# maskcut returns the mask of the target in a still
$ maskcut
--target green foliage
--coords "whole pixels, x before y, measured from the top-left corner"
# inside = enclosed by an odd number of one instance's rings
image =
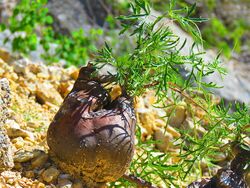
[[[198,120],[193,116],[194,127],[191,130],[182,128],[176,129],[182,136],[173,144],[181,148],[178,155],[179,161],[172,163],[168,163],[172,158],[171,154],[166,154],[156,151],[153,146],[154,141],[141,142],[138,134],[137,154],[130,167],[130,171],[136,175],[156,184],[160,182],[168,186],[181,187],[180,182],[187,182],[194,178],[202,177],[201,164],[205,162],[209,169],[216,165],[213,162],[215,154],[230,152],[230,148],[224,145],[226,141],[229,145],[235,141],[241,143],[250,123],[249,107],[237,105],[236,112],[230,115],[230,107],[220,106],[215,106],[211,100],[211,96],[207,89],[219,87],[212,83],[204,83],[203,79],[214,72],[218,72],[223,75],[225,71],[220,65],[219,56],[212,62],[206,64],[202,58],[203,51],[196,53],[191,49],[189,55],[182,55],[180,52],[185,45],[186,41],[181,45],[178,38],[168,27],[164,27],[164,18],[169,17],[179,22],[180,25],[187,26],[186,29],[200,40],[200,33],[195,23],[204,20],[190,17],[196,5],[189,8],[175,10],[175,1],[171,1],[168,11],[159,17],[152,16],[148,1],[136,0],[130,5],[133,12],[129,15],[117,17],[121,22],[123,27],[120,34],[127,33],[131,36],[135,36],[136,46],[130,53],[126,53],[118,56],[112,53],[112,48],[107,44],[100,52],[96,62],[96,67],[103,66],[103,64],[110,64],[116,67],[117,71],[115,82],[125,89],[130,96],[140,96],[148,89],[156,91],[157,102],[156,106],[160,108],[167,108],[166,101],[170,99],[175,104],[179,104],[185,97],[190,103],[187,108],[192,112],[192,103],[199,107],[205,114],[203,119]],[[201,136],[198,132],[205,118],[209,122],[206,126],[206,132]],[[184,79],[180,72],[184,67],[191,67],[189,75]],[[131,185],[123,179],[110,185],[117,186],[115,187]],[[221,28],[221,34],[226,35],[226,29],[219,23],[215,23],[218,28]],[[197,96],[194,92],[201,92],[203,97]],[[221,151],[225,146],[226,150]]]
[[[9,20],[8,28],[11,32],[13,34],[18,32],[22,32],[22,34],[20,33],[13,39],[12,43],[12,47],[14,51],[18,51],[22,53],[26,54],[30,51],[32,51],[36,50],[37,45],[38,41],[37,35],[35,34],[36,30],[40,25],[50,24],[54,21],[53,20],[51,16],[47,15],[48,11],[48,9],[42,6],[46,5],[46,1],[38,0],[36,1],[22,0],[15,8],[13,11],[13,15],[12,16]],[[6,42],[9,40],[8,38],[4,41]]]
[[[46,39],[46,35],[42,39],[42,44],[47,53],[44,54],[43,57],[45,59],[49,62],[56,62],[63,59],[67,62],[67,65],[75,65],[77,66],[84,65],[91,54],[92,53],[96,51],[96,48],[93,42],[93,41],[97,40],[98,36],[102,35],[102,30],[100,29],[91,29],[88,38],[84,33],[83,29],[78,29],[80,30],[74,31],[68,36],[63,35],[59,35],[47,38]],[[50,49],[49,44],[51,44],[52,43],[57,45],[57,46],[54,53],[50,53],[49,50]]]
[[[202,4],[203,8],[210,17],[209,21],[198,26],[202,27],[201,31],[202,37],[206,42],[204,47],[211,48],[217,47],[222,53],[224,55],[229,58],[231,55],[232,51],[239,53],[241,52],[241,48],[242,40],[243,36],[248,32],[250,28],[244,22],[246,21],[240,19],[232,20],[229,24],[225,24],[225,23],[214,15],[214,13],[217,3],[215,0],[198,0],[195,2]],[[167,3],[174,2],[178,6],[183,8],[187,7],[188,3],[184,1],[177,1],[165,0],[161,1],[157,0],[153,0],[152,3],[155,9],[161,11],[165,11]],[[189,28],[191,23],[184,24],[180,23],[183,29]],[[194,11],[196,9],[193,9],[192,15],[200,14]],[[180,12],[178,9],[177,17]]]
[[[241,42],[242,38],[244,35],[248,30],[247,26],[244,23],[244,21],[238,20],[234,21],[234,24],[231,25],[226,27],[222,21],[215,17],[213,18],[212,18],[208,25],[203,28],[205,29],[202,30],[204,38],[207,42],[208,47],[215,46],[220,50],[228,57],[230,57],[232,50],[235,50],[236,52],[240,52],[241,48]]]
[[[68,36],[57,33],[56,34],[52,28],[53,18],[48,14],[48,10],[45,6],[48,0],[21,0],[15,8],[11,17],[10,17],[8,25],[1,24],[1,31],[2,31],[8,28],[11,32],[15,36],[12,42],[12,47],[13,51],[17,51],[25,55],[29,54],[30,51],[36,50],[39,43],[43,48],[45,52],[42,57],[49,62],[57,62],[60,60],[65,60],[68,65],[84,65],[91,54],[96,51],[95,42],[98,36],[102,35],[102,29],[91,29],[87,36],[82,29],[75,31],[71,32]],[[53,44],[57,46],[51,53],[51,46]],[[5,38],[5,42],[9,41],[9,38]],[[40,36],[37,34],[40,33]]]
[[[219,67],[219,61],[217,60],[209,64],[205,64],[203,60],[200,56],[203,53],[195,53],[191,50],[190,55],[186,56],[181,55],[180,51],[186,43],[179,45],[179,38],[167,27],[159,26],[160,22],[167,16],[170,16],[183,24],[187,24],[190,22],[195,23],[188,20],[188,17],[176,16],[176,11],[170,10],[168,15],[159,16],[153,21],[146,20],[149,18],[150,14],[149,4],[144,1],[136,1],[136,7],[132,3],[133,15],[121,16],[117,19],[123,20],[128,22],[128,24],[122,24],[123,28],[120,33],[121,34],[126,31],[130,33],[130,36],[136,36],[136,42],[137,46],[131,54],[126,54],[123,56],[116,57],[112,54],[112,50],[106,43],[106,47],[99,53],[101,54],[97,61],[102,63],[104,62],[109,63],[117,67],[117,82],[124,87],[129,94],[133,96],[141,95],[146,89],[151,88],[157,91],[158,96],[164,96],[167,90],[169,82],[177,84],[185,88],[191,84],[191,80],[195,80],[199,87],[201,86],[206,87],[211,87],[212,85],[203,82],[202,78],[209,75],[218,70],[223,73],[224,70]],[[190,66],[192,67],[192,71],[188,79],[184,80],[180,74],[181,65]],[[190,26],[189,29],[195,36],[200,37],[199,32],[195,31],[195,27]],[[136,24],[136,27],[133,27],[132,23]]]

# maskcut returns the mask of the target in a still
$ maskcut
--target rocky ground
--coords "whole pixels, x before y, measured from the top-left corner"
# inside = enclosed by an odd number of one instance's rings
[[[72,67],[65,69],[59,65],[47,66],[43,63],[34,63],[30,60],[25,58],[15,57],[7,51],[0,49],[0,149],[0,155],[2,160],[0,162],[0,187],[48,187],[79,188],[84,186],[81,181],[65,173],[55,165],[48,155],[48,147],[46,141],[46,131],[54,115],[57,111],[64,98],[71,89],[78,74],[78,69]],[[185,130],[193,130],[202,136],[206,131],[205,126],[207,122],[205,118],[204,111],[187,100],[183,99],[181,103],[177,104],[166,110],[157,109],[151,106],[156,101],[153,91],[147,93],[143,96],[135,99],[135,106],[138,124],[142,130],[142,140],[152,137],[156,140],[162,140],[154,146],[161,152],[166,152],[175,157],[180,149],[173,144],[175,139],[181,137],[180,133],[175,130],[175,128],[181,128]],[[236,100],[249,103],[250,79],[248,72],[250,63],[244,64],[237,61],[232,61],[224,64],[229,69],[229,73],[223,82],[216,75],[208,81],[216,81],[225,87],[217,94],[229,100]],[[50,1],[49,7],[52,14],[59,25],[57,29],[68,33],[70,29],[82,27],[86,29],[90,28],[87,22],[86,13],[80,9],[81,2],[77,0],[64,3],[65,6],[60,6],[61,1]],[[7,11],[15,6],[16,0],[6,1],[9,7],[3,7],[6,3],[0,3],[1,21],[8,17],[11,13]],[[181,36],[181,40],[188,39],[188,44],[193,45],[193,40],[187,34],[174,28],[176,26],[170,26],[177,34]],[[193,114],[197,120],[201,120],[202,126],[196,127],[193,121]],[[110,95],[115,96],[119,95],[120,89],[116,86]],[[164,119],[160,117],[171,114],[175,108],[175,115]],[[211,57],[205,56],[209,61],[217,55],[213,52]],[[214,104],[219,103],[219,98],[213,96]],[[178,158],[172,157],[171,163],[178,161]],[[203,172],[207,172],[207,167],[205,163]],[[5,33],[1,33],[0,38],[5,38]],[[217,157],[224,160],[225,156],[222,155]],[[187,182],[180,182],[180,184],[187,185]],[[140,153],[140,148],[137,148],[137,153]],[[195,177],[190,177],[190,181],[195,179]],[[187,45],[187,52],[189,52],[189,45]],[[229,18],[226,14],[221,16]],[[65,11],[70,17],[65,16]],[[219,168],[214,168],[214,173]],[[231,10],[225,13],[233,13]],[[99,15],[93,15],[93,19]],[[11,49],[11,46],[7,46],[7,49]],[[88,11],[94,8],[89,7]],[[247,180],[250,182],[250,175]]]
[[[3,91],[0,91],[3,101],[0,105],[1,111],[1,123],[2,135],[5,137],[0,144],[5,145],[6,150],[2,152],[2,157],[4,154],[9,161],[2,164],[2,171],[0,177],[0,185],[3,187],[56,187],[82,187],[81,181],[73,178],[68,175],[63,173],[50,159],[48,155],[48,147],[46,143],[46,131],[54,115],[58,109],[64,98],[71,89],[75,79],[77,78],[78,72],[77,68],[72,67],[65,69],[59,66],[46,66],[43,64],[33,63],[27,59],[19,59],[15,60],[7,51],[1,50],[0,69],[0,81],[4,83],[5,87],[2,86]],[[152,108],[152,104],[155,102],[154,94],[150,92],[143,97],[136,99],[137,119],[143,130],[142,139],[146,138],[153,135],[155,139],[163,140],[163,143],[155,145],[162,152],[170,151],[175,152],[179,149],[171,147],[171,141],[181,135],[170,125],[180,126],[182,123],[191,124],[190,120],[187,116],[186,104],[184,102],[177,107],[176,116],[172,117],[169,122],[169,126],[166,128],[167,132],[165,133],[164,129],[166,122],[160,118],[165,112]],[[120,89],[116,87],[111,94],[114,96],[119,95]]]
[[[52,66],[47,66],[42,63],[33,63],[29,60],[24,58],[20,59],[11,56],[7,51],[1,50],[0,69],[0,80],[1,88],[0,92],[1,102],[0,101],[1,114],[0,145],[2,146],[1,155],[5,157],[0,167],[2,170],[0,176],[0,187],[40,187],[49,187],[78,188],[83,187],[82,182],[61,171],[53,162],[48,155],[48,147],[46,141],[46,131],[54,115],[57,111],[64,98],[71,89],[78,74],[78,69],[72,67],[65,69],[58,65]],[[156,140],[161,140],[163,143],[158,143],[154,146],[161,152],[167,152],[175,157],[179,150],[173,143],[175,139],[182,135],[173,128],[194,129],[200,134],[204,134],[207,131],[201,126],[197,128],[194,125],[192,116],[195,114],[195,118],[202,119],[203,126],[207,123],[202,110],[191,103],[192,108],[187,108],[189,101],[185,100],[181,103],[165,110],[155,109],[152,105],[155,101],[154,93],[152,91],[147,93],[143,96],[135,99],[135,107],[137,114],[137,121],[142,130],[142,140],[152,137]],[[110,94],[114,97],[120,94],[120,88],[115,86]],[[161,117],[172,112],[174,107],[175,113],[171,118],[163,119]],[[219,98],[213,97],[214,103],[218,102]],[[172,162],[179,159],[174,157]],[[138,154],[141,148],[137,148]]]

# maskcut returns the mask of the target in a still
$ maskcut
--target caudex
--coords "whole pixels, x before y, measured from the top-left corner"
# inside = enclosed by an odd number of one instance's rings
[[[112,101],[110,95],[102,85],[108,81],[111,77],[107,76],[100,77],[95,76],[96,71],[92,64],[88,64],[88,66],[81,68],[77,79],[72,90],[67,96],[53,120],[48,130],[47,141],[50,149],[50,153],[53,158],[63,170],[71,174],[75,177],[81,177],[88,187],[98,187],[104,185],[105,183],[114,181],[123,176],[129,180],[148,187],[153,187],[151,184],[133,176],[124,174],[131,162],[134,152],[135,126],[136,120],[131,97],[123,90],[121,95]]]

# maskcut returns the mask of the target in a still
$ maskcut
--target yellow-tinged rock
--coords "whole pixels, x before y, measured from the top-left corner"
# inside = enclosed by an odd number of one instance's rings
[[[114,100],[122,94],[122,90],[120,86],[118,85],[114,85],[116,86],[112,87],[112,89],[110,93],[111,99],[112,100]]]
[[[161,128],[166,126],[166,122],[164,120],[160,119],[155,119],[155,123],[156,127],[160,127]]]
[[[155,117],[152,110],[148,109],[144,108],[146,109],[141,109],[137,111],[138,115],[139,121],[142,127],[146,129],[148,135],[151,135],[153,132],[154,127],[155,129]]]
[[[40,182],[36,183],[38,184],[32,185],[32,188],[45,188],[46,187],[45,184],[44,184]]]
[[[32,158],[31,165],[33,168],[41,167],[46,163],[48,159],[48,155],[46,153],[42,152],[40,155],[33,159]]]
[[[72,188],[83,188],[83,185],[81,181],[80,180],[76,180],[73,184]]]
[[[66,68],[66,72],[70,75],[70,77],[75,80],[78,78],[79,70],[80,69],[75,68],[77,67],[72,66],[67,69]]]
[[[60,82],[60,84],[58,88],[59,93],[63,96],[63,98],[67,96],[68,93],[72,90],[74,82],[73,80],[68,80],[70,81]]]
[[[169,119],[168,120],[168,124],[174,127],[180,127],[180,126],[185,120],[187,116],[186,104],[184,103],[179,103],[181,104],[173,105],[167,108],[166,112]]]
[[[145,108],[144,101],[142,97],[135,97],[134,100],[134,107],[136,110],[139,109]]]
[[[34,171],[28,170],[30,171],[26,171],[25,174],[25,176],[28,178],[34,178],[35,176],[35,175]]]
[[[150,91],[152,90],[148,91],[143,95],[143,97],[144,103],[147,108],[153,107],[151,106],[156,103],[157,100],[155,96],[155,91]]]
[[[68,179],[64,178],[62,179],[58,179],[58,186],[61,188],[72,188],[73,187],[73,183]]]
[[[5,71],[5,74],[4,72],[3,77],[7,78],[9,80],[17,81],[18,77],[18,75],[17,74],[13,72]]]
[[[14,169],[19,170],[23,168],[22,164],[18,162],[17,161],[14,165]]]
[[[5,72],[5,70],[0,67],[0,77],[3,77],[3,75]]]
[[[36,88],[36,92],[37,100],[42,104],[46,104],[44,103],[49,102],[56,105],[60,105],[63,101],[62,97],[61,96],[57,90],[56,90],[52,84],[48,82],[43,82],[45,83],[38,83]]]
[[[0,58],[4,61],[8,63],[11,61],[11,57],[10,53],[6,50],[2,48],[0,48]]]
[[[16,149],[19,149],[23,147],[24,145],[24,141],[22,137],[18,137],[16,138],[15,138],[11,140]]]
[[[175,138],[178,138],[182,135],[178,132],[172,127],[168,125],[165,127],[165,130],[169,133]]]
[[[16,152],[14,158],[14,162],[16,163],[20,162],[18,163],[26,162],[38,156],[38,155],[42,152],[38,150],[30,151],[21,151],[23,150]]]
[[[57,178],[60,173],[58,169],[54,167],[51,167],[49,168],[42,173],[42,176],[43,180],[49,183],[57,179]]]
[[[156,142],[157,140],[156,147],[156,148],[160,150],[162,152],[167,152],[172,145],[173,137],[172,135],[162,129],[158,128],[154,130],[153,134],[153,138]]]

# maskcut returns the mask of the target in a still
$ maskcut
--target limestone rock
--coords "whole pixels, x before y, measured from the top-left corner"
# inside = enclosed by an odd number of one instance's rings
[[[40,152],[42,153],[31,161],[31,166],[34,168],[38,167],[42,167],[47,161],[48,159],[48,155],[44,152]]]
[[[4,123],[8,116],[8,107],[10,103],[10,99],[11,95],[10,94],[10,90],[9,81],[5,78],[1,79],[0,80],[0,123]]]
[[[54,167],[50,167],[50,168],[46,170],[42,173],[42,177],[44,181],[48,182],[48,183],[53,181],[57,179],[57,178],[60,173],[58,169]]]
[[[167,108],[166,112],[167,110],[167,115],[169,118],[168,122],[169,124],[170,125],[178,128],[183,123],[186,118],[187,114],[186,109],[186,104],[184,103],[185,104],[180,104],[174,105],[168,108]]]
[[[10,101],[10,92],[9,83],[7,79],[1,79],[0,82],[0,170],[4,170],[12,168],[14,166],[13,159],[13,153],[11,143],[8,136],[7,135],[5,130],[3,129],[2,124],[4,123],[8,116],[8,108]]]
[[[69,33],[70,31],[80,27],[83,27],[88,30],[90,29],[90,25],[88,23],[87,16],[85,12],[82,4],[78,0],[66,1],[61,1],[51,0],[47,5],[50,11],[50,12],[54,18],[55,22],[54,24],[56,29],[61,32],[65,33]]]
[[[8,62],[11,60],[11,56],[9,52],[2,48],[0,48],[0,57],[3,61]]]
[[[83,188],[83,184],[80,180],[76,180],[78,181],[75,181],[72,187],[75,188]]]
[[[73,187],[73,183],[68,179],[64,178],[60,178],[58,181],[58,186],[61,188],[72,188]]]
[[[17,152],[16,151],[14,158],[14,160],[15,162],[19,162],[20,163],[29,161],[34,158],[40,155],[41,153],[42,152],[38,150],[30,151],[25,151],[21,150]]]
[[[39,103],[44,104],[47,102],[57,105],[60,105],[63,101],[62,97],[61,96],[58,91],[54,88],[52,84],[48,82],[43,82],[45,83],[41,83],[37,84],[36,93],[37,101],[38,99]]]
[[[32,132],[25,130],[21,129],[19,125],[20,124],[18,124],[13,120],[7,120],[5,126],[8,136],[12,138],[21,137],[26,138],[24,137],[29,137],[34,140],[34,134]]]
[[[170,134],[161,129],[156,129],[153,134],[153,137],[156,142],[157,140],[156,147],[156,148],[160,150],[162,152],[167,152],[170,147],[171,147],[173,140],[173,136]]]
[[[14,167],[13,158],[13,153],[11,144],[9,139],[5,131],[6,130],[0,129],[0,171],[8,169],[12,169],[10,168]]]

